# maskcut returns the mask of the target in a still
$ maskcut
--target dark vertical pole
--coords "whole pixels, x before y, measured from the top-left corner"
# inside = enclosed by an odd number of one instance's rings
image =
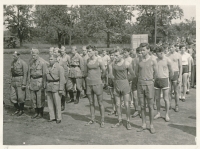
[[[157,5],[155,8],[155,37],[154,35],[155,39],[154,40],[156,46],[156,42],[157,30]]]

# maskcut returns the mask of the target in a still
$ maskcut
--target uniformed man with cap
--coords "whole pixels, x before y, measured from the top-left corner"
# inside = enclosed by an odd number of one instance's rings
[[[63,45],[60,50],[60,58],[58,62],[60,66],[62,66],[64,69],[65,81],[66,79],[65,86],[63,92],[63,94],[61,98],[61,111],[64,111],[65,107],[65,97],[67,96],[67,92],[66,83],[68,79],[69,72],[70,56],[66,54],[65,48]]]
[[[32,118],[38,118],[38,119],[43,117],[43,113],[45,102],[44,84],[44,80],[46,69],[46,64],[39,56],[39,50],[37,49],[32,49],[31,53],[32,55],[32,62],[31,60],[29,64],[28,77],[28,82],[30,91],[31,99],[33,103],[33,107],[35,108],[35,115],[32,116]]]
[[[70,97],[70,101],[68,101],[68,103],[73,102],[75,103],[73,104],[78,104],[79,102],[80,94],[82,90],[82,80],[84,79],[82,79],[84,72],[84,62],[82,58],[77,52],[76,46],[73,46],[71,50],[72,56],[70,62],[69,79],[67,83],[67,88],[69,92]],[[77,92],[76,96],[76,100],[74,102],[74,97],[73,90],[75,83],[76,85]]]
[[[61,113],[61,98],[63,93],[65,81],[64,71],[63,67],[60,66],[56,58],[58,57],[55,55],[50,55],[49,60],[50,65],[48,66],[45,74],[44,85],[47,93],[47,97],[49,112],[50,118],[49,122],[51,122],[56,121],[58,125],[60,123],[62,118]]]
[[[15,51],[13,55],[13,60],[11,64],[11,83],[10,87],[11,91],[11,96],[10,98],[12,103],[14,103],[14,107],[18,110],[16,112],[11,115],[14,115],[18,114],[18,116],[21,116],[24,112],[24,104],[26,96],[26,91],[27,75],[28,69],[27,65],[20,57],[20,53],[16,51]]]

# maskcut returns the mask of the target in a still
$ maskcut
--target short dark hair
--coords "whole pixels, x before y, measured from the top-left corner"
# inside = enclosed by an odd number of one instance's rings
[[[126,52],[124,51],[129,52],[132,50],[129,48],[123,48],[123,52]]]
[[[139,48],[136,48],[136,53],[140,53],[139,52],[141,49],[141,47],[137,47]]]
[[[153,52],[154,52],[155,48],[155,46],[154,45],[150,45],[150,51]]]
[[[159,52],[163,52],[164,50],[165,49],[161,46],[156,46],[155,48],[155,52],[158,53]]]
[[[180,49],[184,47],[186,47],[186,45],[184,44],[180,44],[179,46],[179,50]]]
[[[140,47],[147,47],[145,48],[150,49],[150,45],[147,43],[140,43]]]
[[[114,49],[110,50],[109,53],[110,55],[116,52],[115,51]]]

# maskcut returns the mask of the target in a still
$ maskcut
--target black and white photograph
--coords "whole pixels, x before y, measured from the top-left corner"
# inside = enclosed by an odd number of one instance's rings
[[[196,33],[197,5],[169,4],[137,4],[133,2],[129,4],[89,4],[68,4],[64,3],[44,4],[12,4],[4,2],[2,6],[3,16],[2,54],[3,70],[3,102],[2,106],[3,116],[3,132],[2,145],[7,146],[54,145],[197,145],[197,126],[196,81]]]

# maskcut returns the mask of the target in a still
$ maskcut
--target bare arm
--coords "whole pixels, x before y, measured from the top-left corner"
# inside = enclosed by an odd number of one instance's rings
[[[105,66],[101,59],[98,59],[99,65],[102,71],[102,76],[104,77],[106,75],[106,71]]]
[[[170,59],[167,60],[168,68],[170,73],[170,77],[173,77],[174,73],[173,69],[172,68],[172,63]]]
[[[125,61],[125,65],[127,68],[132,77],[135,77],[135,72],[134,72],[132,67],[132,63],[126,62]]]
[[[153,73],[154,77],[154,81],[155,79],[156,81],[157,77],[158,72],[157,74],[158,70],[157,61],[155,59],[151,59],[153,60],[153,65],[154,75]]]
[[[180,54],[179,56],[178,62],[179,72],[179,78],[181,78],[182,72],[182,58]]]
[[[135,67],[135,74],[137,78],[139,75],[139,59],[138,59],[134,62],[136,62]]]

